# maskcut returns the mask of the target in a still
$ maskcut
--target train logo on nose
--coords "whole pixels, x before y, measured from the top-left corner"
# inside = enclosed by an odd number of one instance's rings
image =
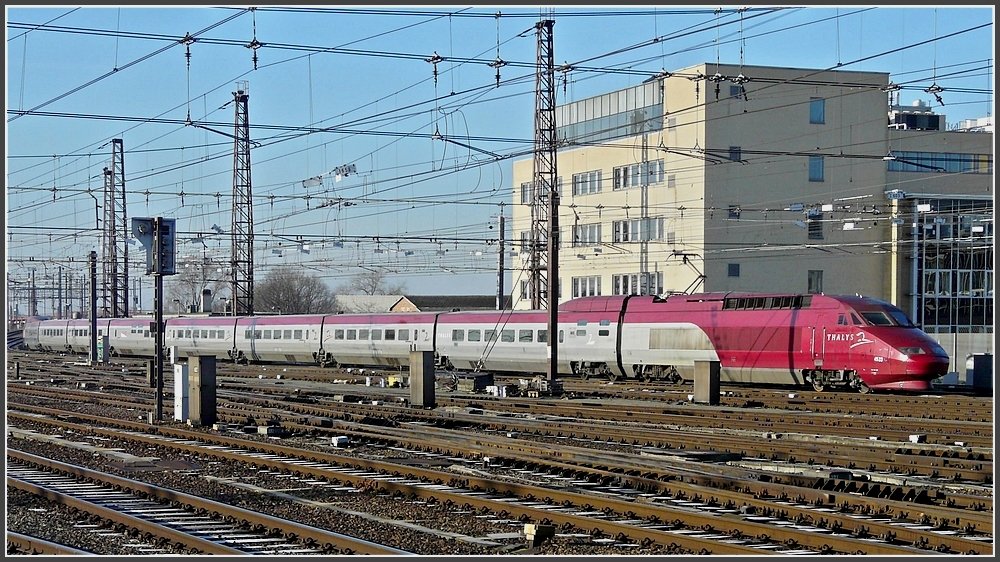
[[[865,344],[874,343],[874,341],[866,338],[864,332],[860,331],[855,335],[856,341],[850,345],[850,349],[854,349],[854,348]]]
[[[860,331],[855,334],[827,334],[827,341],[844,341],[853,342],[849,347],[852,349],[861,345],[872,343],[874,343],[874,340],[867,339],[865,333]]]

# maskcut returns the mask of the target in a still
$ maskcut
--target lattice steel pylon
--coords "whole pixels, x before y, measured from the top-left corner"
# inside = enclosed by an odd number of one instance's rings
[[[543,20],[536,23],[537,37],[535,127],[533,169],[533,177],[531,185],[531,246],[529,287],[533,310],[558,306],[558,263],[559,229],[558,216],[559,196],[557,188],[554,57],[552,32],[555,20]]]
[[[237,316],[253,315],[254,310],[254,287],[253,270],[254,248],[251,167],[250,150],[251,146],[248,111],[248,82],[239,80],[234,96],[235,113],[233,199],[231,241],[232,246],[231,263],[232,304],[233,314]]]
[[[102,232],[103,264],[102,303],[101,312],[104,317],[129,317],[128,278],[128,247],[127,242],[131,235],[126,214],[126,204],[123,139],[112,139],[112,154],[110,167],[104,168],[104,219]]]

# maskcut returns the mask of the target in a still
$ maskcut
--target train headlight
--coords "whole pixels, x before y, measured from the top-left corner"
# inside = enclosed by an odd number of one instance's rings
[[[925,352],[921,347],[915,346],[910,346],[908,347],[900,347],[896,349],[907,356],[924,354]]]

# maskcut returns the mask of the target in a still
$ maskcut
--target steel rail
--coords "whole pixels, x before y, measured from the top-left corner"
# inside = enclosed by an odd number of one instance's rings
[[[43,539],[23,534],[8,530],[6,533],[7,547],[8,552],[13,548],[20,552],[26,553],[30,555],[78,555],[91,556],[93,553]]]
[[[408,552],[310,526],[187,494],[179,491],[162,488],[154,485],[48,459],[22,451],[7,449],[7,457],[85,479],[101,482],[123,489],[141,493],[186,506],[192,509],[234,518],[249,525],[263,528],[280,533],[288,539],[322,545],[327,548],[335,547],[352,553],[382,555],[409,554]],[[245,554],[238,550],[222,547],[228,550],[217,553]],[[117,512],[96,506],[113,514]],[[121,433],[107,432],[121,437]],[[78,427],[82,430],[94,428]]]
[[[720,532],[748,534],[752,536],[794,542],[821,552],[832,550],[849,553],[865,552],[869,554],[912,554],[927,552],[916,548],[833,534],[826,535],[748,521],[700,514],[667,506],[643,504],[609,498],[601,498],[535,486],[517,484],[368,459],[363,459],[199,432],[102,419],[111,425],[138,426],[140,431],[154,429],[162,436],[302,458],[311,461],[351,467],[380,474],[390,474],[415,478],[438,485],[458,486],[465,489],[490,491],[519,497],[544,499],[546,503],[583,506],[601,506],[614,512],[663,521],[682,520],[689,527],[714,529]],[[329,480],[348,481],[360,487],[375,488],[428,498],[434,497],[495,511],[504,510],[519,516],[524,515],[536,520],[570,524],[585,529],[596,524],[602,530],[663,544],[677,543],[696,552],[703,550],[718,554],[761,554],[762,550],[740,545],[734,545],[661,531],[563,513],[407,483],[381,480],[282,461],[250,456],[243,452],[233,452],[184,443],[172,443],[160,437],[130,434],[77,425],[75,429],[191,451],[201,454]]]
[[[53,502],[83,511],[109,521],[127,526],[148,534],[165,539],[198,553],[226,555],[235,555],[246,554],[245,552],[162,525],[106,507],[32,483],[8,475],[6,481],[8,486],[25,491]],[[8,449],[7,453],[8,457],[43,466],[39,461],[34,461],[27,457],[20,457],[17,451]]]
[[[482,437],[456,436],[457,446],[443,446],[440,440],[430,440],[427,435],[452,431],[425,427],[418,429],[392,428],[391,434],[382,434],[372,430],[346,429],[322,429],[329,433],[348,434],[389,442],[403,443],[424,450],[463,455],[474,454],[505,458],[522,463],[584,476],[594,476],[606,482],[620,482],[638,490],[676,495],[699,496],[723,503],[729,501],[762,508],[775,508],[773,503],[754,500],[759,497],[792,498],[818,505],[857,505],[872,509],[891,508],[891,513],[902,514],[918,513],[931,518],[938,524],[942,523],[959,528],[967,527],[986,534],[993,533],[993,512],[976,512],[924,503],[912,503],[862,496],[864,483],[851,482],[853,488],[837,491],[798,486],[716,475],[708,476],[686,471],[681,468],[631,465],[626,457],[610,457],[606,463],[608,470],[560,461],[575,455],[578,449],[591,453],[586,449],[562,445],[558,449],[546,444],[535,445],[519,440]],[[286,421],[289,427],[306,431],[321,429],[314,426]],[[728,490],[712,483],[728,486]],[[745,492],[731,491],[737,487]],[[852,522],[860,524],[858,520],[847,518]]]
[[[647,429],[640,433],[634,428],[612,428],[602,429],[578,422],[553,421],[535,422],[490,416],[451,413],[443,414],[403,408],[381,408],[360,404],[336,403],[336,408],[356,417],[379,415],[397,415],[434,421],[457,421],[499,430],[573,437],[599,438],[608,441],[637,444],[640,438],[644,444],[673,448],[702,447],[706,438],[669,430]],[[834,451],[818,451],[803,442],[777,439],[755,444],[756,448],[747,453],[748,438],[722,435],[711,435],[716,450],[754,456],[768,455],[772,458],[791,462],[800,459],[812,464],[897,472],[900,466],[907,466],[909,474],[918,474],[921,469],[928,475],[936,473],[940,476],[960,477],[970,472],[966,463],[979,463],[970,470],[984,478],[993,476],[982,468],[987,461],[904,455],[897,460],[895,453],[882,460],[867,459],[867,465],[859,467],[857,455],[838,454]],[[323,408],[293,403],[281,403],[281,408],[304,415],[329,416],[331,412]],[[254,399],[263,404],[273,404],[272,400]],[[237,410],[245,405],[233,404]]]

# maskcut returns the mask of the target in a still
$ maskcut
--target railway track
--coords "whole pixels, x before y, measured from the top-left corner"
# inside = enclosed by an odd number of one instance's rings
[[[196,554],[265,555],[352,553],[375,554],[406,554],[399,550],[314,528],[168,489],[37,456],[23,451],[7,449],[7,480],[8,485],[135,530],[145,536],[176,543]]]
[[[589,423],[587,418],[539,415],[531,416],[478,415],[456,412],[423,411],[393,405],[329,402],[318,406],[261,398],[257,392],[231,403],[229,407],[276,406],[296,414],[315,416],[352,416],[423,420],[432,423],[459,423],[512,432],[575,437],[589,437],[626,444],[653,447],[692,454],[696,452],[732,453],[740,456],[777,462],[794,463],[899,475],[903,477],[924,477],[957,481],[992,482],[992,452],[984,448],[925,445],[888,441],[825,437],[815,433],[780,434],[756,431],[675,426],[665,427],[658,424],[634,422],[626,425]],[[121,403],[119,398],[97,398],[110,404]],[[15,392],[46,392],[36,389],[16,389]],[[867,454],[859,457],[858,450],[865,450]],[[134,403],[137,410],[145,404]],[[465,402],[473,406],[482,402]]]
[[[8,387],[8,423],[38,431],[67,430],[112,447],[149,448],[164,456],[191,455],[233,465],[234,475],[250,466],[324,489],[321,482],[350,487],[361,494],[388,494],[414,504],[448,505],[500,521],[553,523],[560,527],[561,548],[574,541],[604,544],[614,552],[720,553],[740,546],[758,553],[992,553],[992,448],[978,442],[992,443],[991,428],[973,418],[993,409],[978,398],[946,397],[976,406],[966,417],[911,419],[863,412],[874,405],[869,394],[843,413],[795,410],[808,404],[769,408],[756,404],[708,408],[672,399],[496,400],[489,397],[439,393],[437,410],[405,408],[406,391],[346,384],[343,373],[279,366],[253,366],[219,376],[219,420],[241,426],[249,419],[279,424],[293,434],[279,441],[141,423],[152,404],[143,364],[124,361],[120,365],[88,369],[58,361],[21,369],[21,381]],[[349,435],[356,449],[330,453],[329,436]],[[906,424],[919,424],[929,443],[904,442]],[[857,429],[884,431],[879,440],[863,439]],[[221,475],[209,477],[241,489],[246,485]],[[348,393],[376,398],[357,402],[343,401]],[[723,397],[748,403],[762,390],[747,395]],[[930,404],[924,397],[896,396],[892,398]],[[311,503],[294,492],[282,501]],[[952,444],[954,429],[961,431],[963,445]],[[274,495],[286,492],[253,488],[255,494]],[[552,553],[575,553],[582,543]],[[806,427],[809,433],[774,429]],[[807,416],[813,424],[790,423]],[[305,383],[299,377],[329,380]]]
[[[504,499],[507,512],[538,518],[541,514],[534,503],[543,498],[547,499],[543,517],[562,523],[581,523],[573,518],[580,515],[560,513],[559,506],[578,506],[583,500],[598,506],[598,499],[582,500],[580,494],[554,489],[523,485],[508,485],[471,478],[463,478],[460,486],[455,486],[456,475],[407,467],[403,470],[398,466],[369,460],[361,461],[323,453],[298,451],[286,447],[249,443],[244,440],[214,435],[200,435],[196,439],[212,443],[213,455],[224,457],[241,454],[240,450],[247,448],[257,451],[254,463],[264,462],[267,467],[289,469],[288,463],[296,465],[294,470],[320,478],[329,478],[332,471],[338,479],[372,479],[379,481],[377,486],[417,486],[417,490],[411,489],[406,492],[444,496],[445,501],[462,501],[482,507],[480,494],[473,494],[476,488],[502,492],[521,497],[527,496],[528,503],[510,498],[486,498],[493,501]],[[620,516],[635,518],[645,521],[672,521],[671,517],[682,517],[695,523],[689,527],[697,529],[706,525],[725,533],[756,531],[756,536],[779,536],[817,551],[853,552],[858,551],[903,553],[895,542],[902,541],[909,531],[903,522],[882,532],[885,544],[861,546],[856,541],[868,537],[868,531],[855,530],[859,536],[844,537],[821,527],[800,526],[793,529],[782,528],[780,524],[768,525],[759,522],[787,521],[766,515],[753,516],[738,523],[716,515],[700,516],[686,513],[681,509],[639,503],[622,499],[601,498],[600,503]],[[173,446],[192,447],[192,432],[159,427],[160,436],[153,437],[129,432],[126,437],[149,443],[151,439],[174,440]],[[968,549],[983,548],[982,544],[969,539],[952,537],[933,542],[937,548],[956,552],[955,546],[964,546]],[[656,534],[650,534],[648,528],[631,529],[627,535],[655,541]],[[622,521],[608,523],[602,521],[602,529],[616,534],[623,533]],[[291,462],[285,455],[305,455],[311,462]],[[929,544],[925,535],[915,539],[913,544],[924,547]],[[425,485],[420,486],[408,479],[421,478]],[[868,524],[867,528],[880,527],[877,520]],[[351,470],[336,469],[345,465],[355,467]],[[716,544],[710,552],[721,552]],[[476,505],[469,502],[470,497],[476,498]],[[686,502],[713,507],[702,502]],[[757,550],[769,549],[755,544]],[[695,538],[705,538],[699,535],[691,535]],[[400,476],[385,477],[394,473]],[[789,506],[786,511],[797,509]],[[205,453],[203,445],[199,452]],[[842,529],[834,524],[833,529]],[[319,467],[314,463],[325,463]]]

